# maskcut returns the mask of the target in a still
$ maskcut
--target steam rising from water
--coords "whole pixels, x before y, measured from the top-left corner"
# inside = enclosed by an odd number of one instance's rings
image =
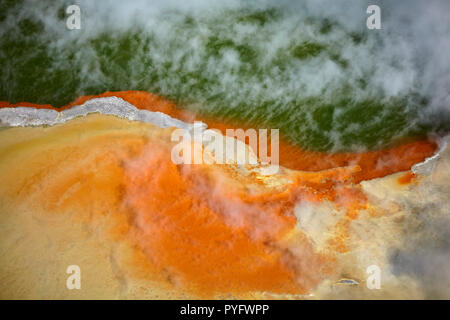
[[[449,131],[449,66],[448,62],[450,23],[447,19],[450,7],[447,1],[409,1],[405,3],[379,2],[382,12],[382,30],[366,30],[367,3],[363,1],[305,1],[300,4],[293,1],[226,1],[222,3],[199,0],[186,2],[185,1],[107,1],[75,1],[81,8],[81,30],[67,31],[65,9],[72,1],[26,1],[8,5],[0,22],[0,66],[2,70],[0,99],[16,102],[50,103],[59,106],[66,104],[78,96],[116,90],[145,90],[169,97],[183,106],[200,113],[221,118],[231,118],[278,129],[294,143],[316,150],[337,151],[377,148],[407,137]]]

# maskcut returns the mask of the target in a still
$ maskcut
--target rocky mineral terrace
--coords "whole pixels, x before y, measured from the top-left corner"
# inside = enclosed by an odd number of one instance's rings
[[[260,165],[215,164],[209,165],[175,165],[170,158],[172,132],[177,128],[191,129],[192,124],[161,112],[144,110],[116,97],[84,100],[81,105],[61,110],[9,106],[0,110],[0,251],[1,298],[45,299],[50,298],[138,299],[191,298],[286,298],[305,299],[340,298],[450,298],[448,263],[450,257],[448,239],[450,223],[450,151],[447,147],[447,138],[438,141],[439,148],[436,153],[414,157],[408,169],[398,169],[372,178],[369,166],[356,162],[308,171],[284,166],[276,175],[264,175]],[[69,265],[78,265],[81,271],[81,289],[69,290],[66,285]],[[380,289],[369,289],[367,267],[376,265],[380,271]],[[404,153],[391,152],[384,162],[394,161]]]

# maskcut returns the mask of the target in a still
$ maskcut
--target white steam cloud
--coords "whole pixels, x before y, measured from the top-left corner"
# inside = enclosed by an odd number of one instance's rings
[[[0,31],[0,35],[19,33],[18,21],[28,18],[42,23],[46,32],[40,34],[52,58],[48,65],[49,70],[70,70],[68,77],[77,79],[74,90],[80,95],[102,90],[137,89],[150,91],[170,97],[185,98],[184,103],[193,109],[215,113],[225,116],[238,114],[248,120],[262,118],[269,123],[283,120],[288,132],[294,140],[308,142],[320,137],[319,143],[326,150],[358,149],[361,145],[358,137],[371,135],[399,113],[407,120],[390,125],[388,133],[378,133],[379,144],[371,145],[378,148],[389,139],[403,136],[419,123],[450,119],[450,66],[448,55],[450,48],[450,4],[447,0],[418,1],[301,1],[177,1],[173,0],[155,1],[60,1],[25,1],[9,11]],[[382,106],[364,118],[364,123],[348,119],[349,105],[375,100]],[[81,30],[68,31],[60,12],[71,3],[81,7]],[[368,30],[366,26],[368,4],[377,4],[381,7],[382,30]],[[14,75],[1,77],[8,97],[22,88],[15,86]],[[329,105],[334,105],[326,125],[314,118]],[[24,62],[10,60],[5,69],[13,69]],[[407,105],[401,105],[394,99],[403,99]],[[369,133],[364,133],[364,127],[372,128]]]

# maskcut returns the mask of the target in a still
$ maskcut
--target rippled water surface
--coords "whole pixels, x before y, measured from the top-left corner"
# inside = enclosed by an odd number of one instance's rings
[[[358,151],[383,147],[413,137],[421,137],[433,132],[442,133],[449,130],[449,65],[445,50],[450,48],[448,37],[450,24],[447,20],[450,6],[441,1],[432,1],[425,6],[413,0],[406,11],[403,6],[381,2],[382,30],[367,30],[366,23],[366,1],[252,1],[228,1],[224,4],[212,4],[206,1],[181,2],[173,1],[130,1],[78,1],[81,11],[81,30],[67,30],[65,9],[71,1],[2,1],[0,20],[0,99],[15,103],[23,101],[64,106],[79,96],[119,90],[142,90],[162,95],[177,102],[180,106],[217,119],[232,119],[259,126],[278,128],[292,142],[305,148],[324,151]]]

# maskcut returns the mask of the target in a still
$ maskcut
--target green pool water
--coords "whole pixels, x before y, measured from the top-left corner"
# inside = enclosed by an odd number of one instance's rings
[[[442,134],[449,131],[448,108],[430,108],[432,96],[426,94],[421,83],[420,70],[408,50],[400,50],[402,38],[389,30],[370,31],[366,28],[364,11],[358,19],[362,21],[349,26],[343,21],[332,16],[275,4],[226,6],[192,10],[171,7],[154,11],[137,6],[121,13],[122,5],[108,3],[109,7],[81,3],[81,30],[66,29],[66,1],[43,1],[38,3],[26,1],[2,1],[0,9],[0,99],[14,103],[23,101],[63,106],[79,96],[119,90],[143,90],[161,95],[194,112],[222,119],[234,119],[262,127],[277,128],[294,143],[308,149],[323,151],[357,151],[385,147],[408,139],[423,137],[430,133]],[[113,19],[101,19],[117,9]]]

